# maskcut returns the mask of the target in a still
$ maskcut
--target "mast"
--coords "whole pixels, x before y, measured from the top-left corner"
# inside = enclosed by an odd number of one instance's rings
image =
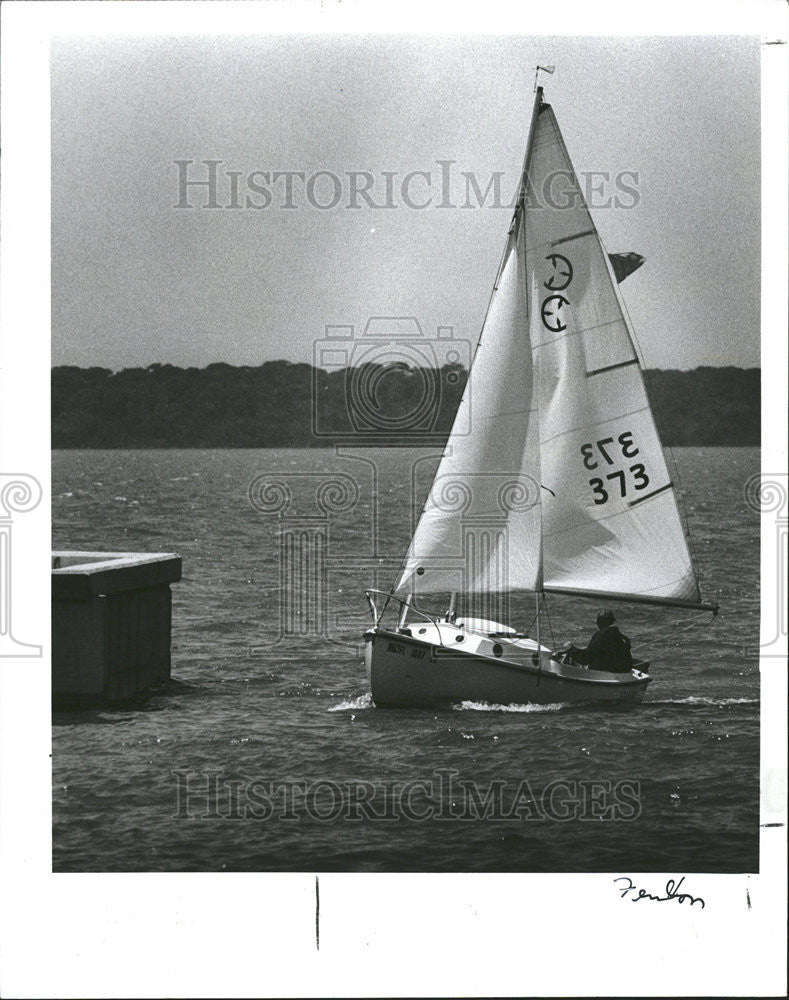
[[[528,173],[536,128],[537,119],[543,100],[543,87],[537,86],[536,82],[540,67],[538,67],[535,76],[535,98],[524,160],[518,197],[512,228],[517,239],[518,215],[524,211],[524,201],[528,184]],[[538,577],[535,588],[536,622],[537,657],[538,671],[542,668],[540,619],[541,600],[543,592],[543,557],[542,534],[542,521],[540,517],[540,532]],[[527,322],[530,320],[527,269],[524,267],[524,273],[527,310]]]
[[[496,275],[482,325],[481,330],[484,330],[488,315],[511,249],[514,236],[517,232],[517,223],[523,208],[523,202],[527,181],[527,174],[534,138],[536,122],[543,99],[543,87],[537,87],[532,112],[523,163],[521,171],[518,191],[515,208],[508,232],[508,236]],[[478,340],[477,351],[480,346]]]
[[[523,164],[521,174],[516,206],[510,230],[510,236],[515,232],[518,219],[523,210],[523,202],[528,180],[528,173],[536,128],[536,123],[543,100],[543,89],[540,85],[536,90]],[[505,258],[509,248],[509,241],[505,253]],[[500,276],[500,272],[497,276],[496,285]]]

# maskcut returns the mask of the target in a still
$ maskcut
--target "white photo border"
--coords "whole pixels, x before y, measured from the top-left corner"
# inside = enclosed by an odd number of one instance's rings
[[[15,525],[15,543],[26,555],[15,569],[15,629],[44,646],[43,658],[0,659],[0,873],[4,901],[0,917],[0,991],[9,996],[87,997],[120,996],[607,995],[778,995],[785,989],[786,785],[786,651],[762,661],[762,821],[759,875],[705,875],[693,884],[707,902],[706,909],[641,907],[636,918],[611,891],[612,874],[399,875],[321,874],[321,947],[315,950],[315,874],[53,874],[51,826],[50,597],[50,228],[49,41],[55,36],[85,34],[408,33],[502,33],[503,24],[525,34],[558,34],[544,7],[511,3],[487,4],[299,2],[275,3],[4,3],[2,13],[2,252],[0,284],[0,471],[32,475],[42,486],[44,500]],[[762,466],[764,474],[786,473],[787,201],[787,35],[784,3],[695,3],[687,1],[642,7],[630,3],[562,3],[562,20],[573,35],[660,34],[757,34],[762,36],[763,222],[762,354],[763,418]],[[775,519],[763,515],[763,571],[771,556]],[[767,600],[763,602],[763,637],[774,627]],[[776,580],[762,575],[763,594],[773,593]]]

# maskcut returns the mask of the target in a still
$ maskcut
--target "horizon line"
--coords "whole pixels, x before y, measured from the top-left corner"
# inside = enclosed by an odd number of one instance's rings
[[[283,358],[275,358],[255,363],[236,363],[224,361],[210,361],[202,365],[186,364],[176,364],[172,362],[152,362],[146,365],[130,365],[120,368],[113,368],[100,364],[52,363],[49,370],[64,369],[101,370],[116,374],[126,371],[148,371],[152,369],[171,368],[184,371],[193,370],[202,371],[212,367],[221,366],[237,369],[255,369],[274,364],[306,367],[329,374],[347,370],[361,365],[346,365],[341,368],[331,370],[303,361],[293,361]],[[761,363],[747,366],[740,364],[698,364],[692,367],[672,368],[664,368],[649,366],[642,366],[642,371],[668,371],[691,372],[703,369],[712,370],[732,369],[742,371],[761,371]],[[395,367],[411,371],[418,370],[440,370],[445,367],[460,368],[467,372],[471,369],[459,362],[437,366],[412,366],[401,361],[385,362],[368,362],[363,363],[369,365],[378,364],[382,367]]]

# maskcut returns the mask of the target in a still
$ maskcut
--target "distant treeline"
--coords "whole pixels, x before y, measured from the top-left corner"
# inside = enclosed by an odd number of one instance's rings
[[[461,365],[446,365],[439,370],[371,364],[329,372],[304,364],[275,361],[254,367],[214,363],[202,369],[157,364],[114,372],[104,368],[55,367],[52,372],[52,440],[54,448],[110,448],[317,447],[354,439],[361,443],[431,440],[448,433],[468,374]],[[760,369],[702,367],[691,371],[646,370],[646,384],[662,439],[665,445],[758,445],[760,438]]]

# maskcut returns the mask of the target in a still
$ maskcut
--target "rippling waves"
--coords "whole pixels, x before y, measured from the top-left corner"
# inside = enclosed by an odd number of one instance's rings
[[[410,536],[410,487],[416,454],[398,450],[345,458],[326,451],[231,451],[59,452],[53,458],[54,545],[58,548],[179,552],[184,559],[183,581],[173,587],[173,684],[137,709],[58,714],[54,726],[54,866],[58,871],[335,870],[376,871],[756,871],[758,862],[759,673],[753,649],[758,645],[758,518],[744,500],[744,483],[759,467],[754,449],[681,449],[676,451],[705,598],[722,604],[717,620],[648,647],[654,680],[641,706],[505,705],[465,702],[445,711],[376,709],[367,691],[361,634],[368,623],[362,592],[370,584],[386,588]],[[340,472],[355,478],[360,490],[354,508],[329,512],[326,613],[316,636],[309,602],[291,609],[295,635],[281,637],[279,545],[286,515],[315,526],[323,516],[309,490]],[[587,602],[558,597],[549,604],[553,642],[586,640],[595,608]],[[634,606],[621,609],[617,618],[634,643],[683,627],[675,611]],[[248,502],[248,486],[260,474],[289,479],[292,494],[287,515],[263,514]],[[420,501],[429,482],[433,460],[416,467]],[[375,531],[370,459],[377,461],[379,507]],[[515,600],[515,620],[529,612]]]

